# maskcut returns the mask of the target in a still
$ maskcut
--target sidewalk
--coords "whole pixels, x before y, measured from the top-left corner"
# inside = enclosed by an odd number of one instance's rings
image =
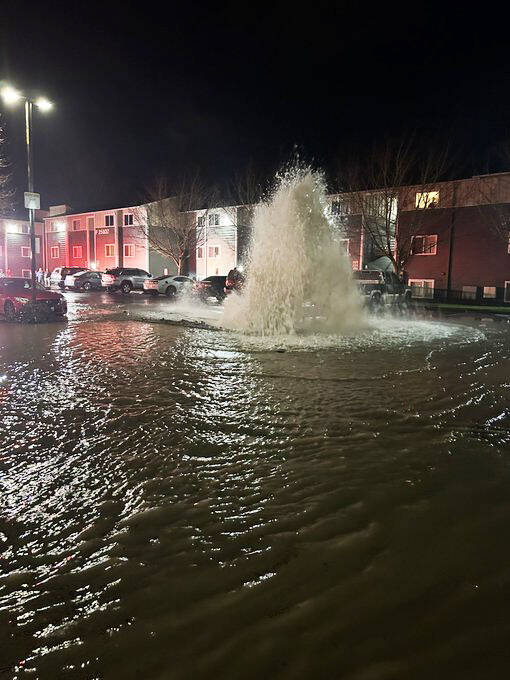
[[[435,311],[456,314],[460,314],[465,313],[469,314],[498,315],[502,315],[510,317],[510,304],[501,306],[491,305],[477,305],[435,302],[425,301],[413,301],[417,308],[423,308],[429,311]]]

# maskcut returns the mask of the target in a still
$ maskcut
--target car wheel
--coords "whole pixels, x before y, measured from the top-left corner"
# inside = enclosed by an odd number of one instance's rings
[[[130,282],[126,281],[123,281],[120,287],[122,293],[124,294],[128,294],[131,292],[132,288],[132,286]]]
[[[82,286],[82,290],[86,291],[90,291],[92,287],[90,282],[85,282]]]
[[[165,292],[166,296],[171,299],[174,299],[176,295],[177,291],[175,287],[173,286],[168,286]]]
[[[4,309],[4,313],[5,317],[8,322],[12,322],[15,321],[17,316],[15,308],[12,302],[8,300],[5,302]]]
[[[152,290],[154,291],[150,291],[150,293],[153,297],[157,297],[159,294],[160,293],[156,290]]]

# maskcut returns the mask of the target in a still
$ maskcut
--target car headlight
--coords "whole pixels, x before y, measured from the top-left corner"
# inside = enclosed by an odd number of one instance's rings
[[[17,302],[24,304],[29,302],[29,298],[19,297],[14,297],[14,300]]]

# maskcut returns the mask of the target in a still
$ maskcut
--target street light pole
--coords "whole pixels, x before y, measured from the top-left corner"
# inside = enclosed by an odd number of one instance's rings
[[[32,303],[36,303],[36,247],[35,224],[35,209],[40,207],[39,195],[34,194],[33,144],[32,139],[32,123],[33,105],[43,112],[49,111],[52,107],[52,103],[42,96],[35,99],[24,95],[9,85],[3,84],[0,89],[0,96],[7,105],[12,105],[21,101],[25,101],[25,125],[27,157],[28,192],[25,195],[25,206],[29,211],[31,255],[31,265]],[[36,201],[36,207],[34,207],[34,198]]]
[[[28,97],[25,101],[25,117],[26,137],[27,159],[28,192],[33,193],[34,191],[33,156],[32,133],[32,115],[33,107],[32,102]],[[36,304],[36,247],[35,224],[35,210],[31,206],[29,209],[30,233],[31,255],[31,265],[32,303]]]

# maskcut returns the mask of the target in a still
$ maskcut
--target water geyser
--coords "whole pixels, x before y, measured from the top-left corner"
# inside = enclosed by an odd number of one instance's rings
[[[329,217],[323,175],[308,168],[292,168],[279,177],[277,185],[270,198],[256,207],[253,222],[252,236],[247,263],[247,281],[242,295],[232,294],[226,302],[222,322],[222,326],[250,334],[266,336],[291,335],[307,330],[343,333],[359,329],[365,322],[360,296],[352,279],[351,262],[335,237],[335,231]]]

